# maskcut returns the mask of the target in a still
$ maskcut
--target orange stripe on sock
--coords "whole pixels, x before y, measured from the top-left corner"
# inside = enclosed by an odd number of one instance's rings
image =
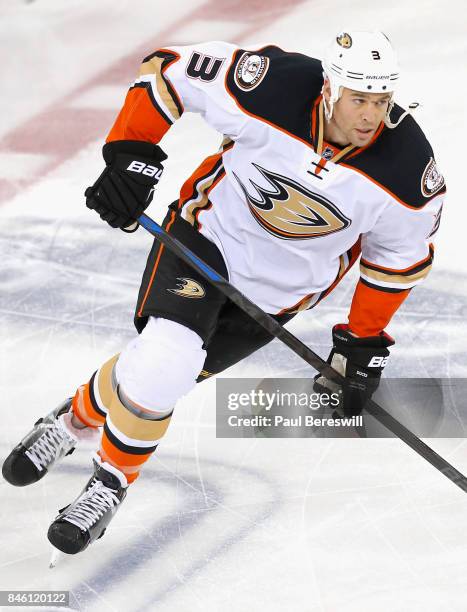
[[[94,408],[91,401],[89,387],[89,382],[84,385],[82,385],[78,388],[72,401],[72,410],[76,417],[86,425],[95,428],[103,425],[105,421],[105,416],[100,415]]]
[[[124,452],[117,448],[109,439],[104,431],[102,436],[100,448],[98,452],[102,460],[109,463],[124,473],[127,479],[128,483],[132,483],[136,479],[143,464],[150,458],[154,451],[141,455],[136,455]]]

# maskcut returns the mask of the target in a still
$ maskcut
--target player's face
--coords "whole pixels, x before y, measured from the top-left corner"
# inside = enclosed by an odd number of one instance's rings
[[[367,145],[371,140],[381,122],[384,118],[391,98],[391,94],[369,94],[343,88],[342,95],[334,105],[333,114],[326,131],[329,138],[338,144],[344,145],[349,144],[360,147]]]

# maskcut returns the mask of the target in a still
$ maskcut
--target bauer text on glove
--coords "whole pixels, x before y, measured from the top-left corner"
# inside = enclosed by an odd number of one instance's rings
[[[114,228],[125,228],[133,224],[137,219],[151,203],[155,187],[159,181],[163,171],[162,163],[167,157],[160,147],[148,142],[120,140],[105,144],[103,148],[103,156],[106,163],[106,167],[93,186],[87,188],[85,194],[87,207],[96,211],[104,221]]]
[[[387,334],[383,332],[376,336],[366,337],[357,337],[352,334],[347,324],[339,324],[334,326],[332,331],[333,347],[328,357],[327,362],[346,379],[342,387],[320,375],[316,376],[314,388],[318,391],[339,390],[341,394],[340,412],[342,412],[347,416],[359,415],[378,387],[383,370],[387,363],[389,356],[388,348],[394,344],[394,340]]]

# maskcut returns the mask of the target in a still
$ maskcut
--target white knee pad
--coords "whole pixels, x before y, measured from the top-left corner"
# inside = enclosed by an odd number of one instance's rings
[[[117,381],[125,396],[133,402],[156,413],[166,413],[171,411],[179,398],[188,393],[195,385],[198,376],[203,367],[207,352],[202,347],[203,342],[200,336],[185,326],[167,319],[150,317],[146,326],[141,334],[130,342],[122,352],[116,364],[115,372]]]

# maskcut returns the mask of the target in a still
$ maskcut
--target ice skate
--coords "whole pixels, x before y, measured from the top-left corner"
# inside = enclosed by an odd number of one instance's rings
[[[69,505],[62,510],[50,526],[47,535],[50,542],[56,549],[68,554],[77,554],[103,535],[108,525],[127,493],[127,481],[125,475],[116,468],[107,463],[101,461],[97,453],[94,457],[94,474],[78,497]]]
[[[34,426],[12,451],[3,463],[2,470],[3,477],[11,484],[15,486],[25,486],[36,482],[43,478],[57,462],[67,455],[73,452],[79,439],[86,438],[91,438],[95,436],[95,432],[92,428],[79,429],[73,426],[71,422],[72,415],[71,410],[71,397],[46,416],[37,421]]]

